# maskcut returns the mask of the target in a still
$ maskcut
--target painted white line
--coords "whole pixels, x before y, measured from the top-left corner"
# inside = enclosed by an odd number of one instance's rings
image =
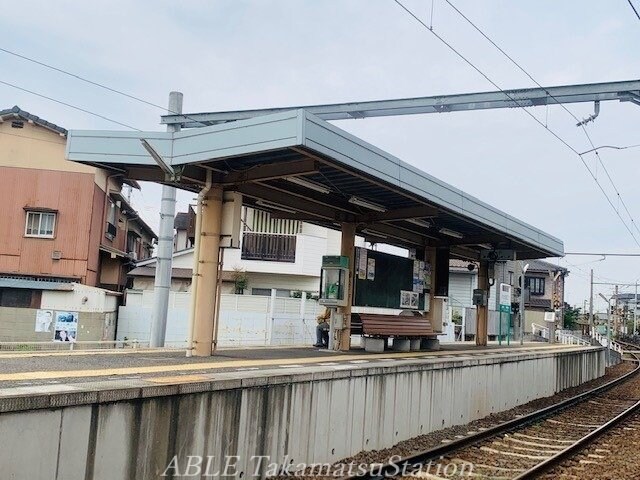
[[[293,364],[289,365],[280,365],[277,367],[282,368],[302,368],[303,366],[304,365],[296,364]]]
[[[239,371],[247,371],[258,370],[261,368],[257,367],[240,367],[242,368],[237,368],[234,370]]]
[[[322,363],[318,363],[318,365],[323,366],[331,366],[338,365],[338,363],[336,362],[320,362]]]
[[[348,363],[357,364],[369,363],[369,360],[353,360]]]

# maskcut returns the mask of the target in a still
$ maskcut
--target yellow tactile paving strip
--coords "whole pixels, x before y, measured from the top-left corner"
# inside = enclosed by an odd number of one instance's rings
[[[160,353],[166,353],[168,349],[138,349],[118,348],[116,349],[92,350],[73,350],[61,351],[7,352],[0,352],[0,360],[14,358],[43,357],[70,356],[106,355],[126,355],[137,354]],[[174,351],[186,351],[183,349],[177,349]]]
[[[235,369],[253,367],[286,366],[319,364],[329,362],[346,362],[358,360],[403,359],[423,358],[454,357],[477,354],[489,355],[496,354],[510,354],[579,348],[571,345],[556,346],[532,347],[501,349],[446,351],[428,352],[403,352],[359,355],[330,355],[319,357],[268,359],[251,360],[247,359],[200,363],[185,363],[169,365],[157,365],[113,368],[52,371],[35,371],[0,374],[0,381],[19,381],[79,378],[88,378],[110,376],[123,376],[165,373],[174,373],[205,370],[212,371],[223,369]]]

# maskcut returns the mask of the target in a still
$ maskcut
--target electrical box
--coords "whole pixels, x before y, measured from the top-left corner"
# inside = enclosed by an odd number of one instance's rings
[[[332,315],[332,320],[334,329],[340,330],[344,328],[344,318],[343,314],[341,314],[334,312]]]
[[[323,256],[320,280],[320,296],[318,300],[319,304],[327,306],[346,306],[348,299],[349,259],[345,256]]]
[[[487,306],[488,302],[488,293],[486,290],[480,289],[474,289],[473,291],[473,295],[472,299],[473,305],[478,306]]]

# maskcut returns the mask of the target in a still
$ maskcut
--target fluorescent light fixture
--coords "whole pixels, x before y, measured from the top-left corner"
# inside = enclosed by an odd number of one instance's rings
[[[364,234],[377,237],[383,239],[389,238],[386,235],[378,232],[367,229],[363,229],[362,232]]]
[[[349,203],[376,211],[381,212],[386,212],[386,208],[380,205],[364,200],[354,196],[349,198]]]
[[[418,219],[406,219],[406,221],[415,225],[426,228],[430,228],[430,223],[424,220]]]
[[[488,250],[492,250],[493,248],[494,247],[490,244],[486,244],[487,243],[483,244],[478,244],[476,245],[484,249]]]
[[[256,201],[256,205],[262,206],[263,207],[281,211],[289,213],[296,213],[296,211],[292,209],[279,205],[259,199],[259,200]]]
[[[439,233],[455,238],[460,239],[462,239],[464,235],[456,231],[448,229],[449,228],[439,228]]]
[[[287,177],[286,180],[297,185],[319,192],[324,194],[328,194],[331,190],[327,187],[318,183],[298,177],[293,176],[291,177]]]

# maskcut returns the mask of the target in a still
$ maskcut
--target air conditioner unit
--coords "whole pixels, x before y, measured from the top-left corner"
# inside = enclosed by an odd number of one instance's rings
[[[51,258],[54,260],[61,260],[62,258],[62,252],[60,251],[53,251],[51,255]]]

